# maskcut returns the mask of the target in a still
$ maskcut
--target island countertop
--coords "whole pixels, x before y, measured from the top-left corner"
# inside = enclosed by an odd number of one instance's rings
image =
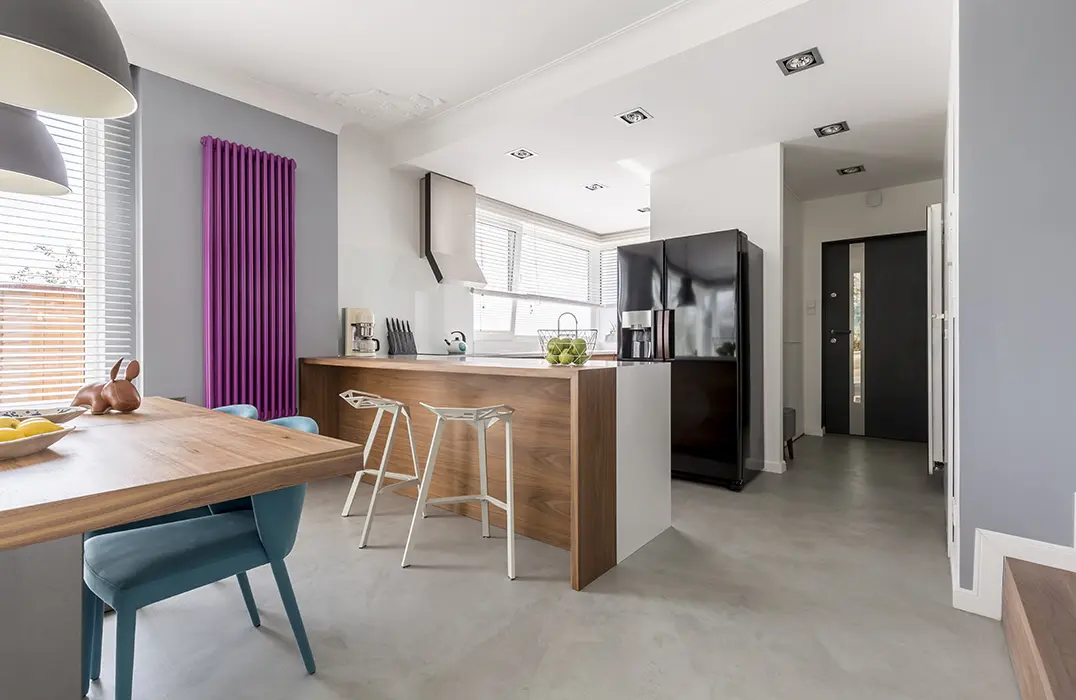
[[[619,363],[615,361],[590,360],[585,365],[554,366],[539,358],[514,358],[434,355],[429,356],[381,357],[318,357],[301,359],[302,364],[340,367],[410,371],[441,372],[498,376],[533,377],[548,379],[569,379],[584,371],[616,368]]]

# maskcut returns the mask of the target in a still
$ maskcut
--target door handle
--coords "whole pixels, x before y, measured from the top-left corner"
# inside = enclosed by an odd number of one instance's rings
[[[830,335],[835,335],[842,334],[849,335],[853,332],[850,330],[830,329]]]

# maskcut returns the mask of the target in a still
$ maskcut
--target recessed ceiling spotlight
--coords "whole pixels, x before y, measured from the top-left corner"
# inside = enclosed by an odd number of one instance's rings
[[[520,148],[509,152],[506,154],[520,160],[524,160],[533,157],[537,155],[536,153],[524,148]]]
[[[850,131],[850,127],[846,121],[830,124],[813,129],[818,138],[823,138]]]
[[[590,184],[584,185],[585,189],[592,191],[597,191],[606,188],[606,185],[599,183],[594,183]]]
[[[650,207],[643,207],[636,210],[640,213],[650,213],[651,209]]]
[[[866,172],[864,165],[857,165],[838,169],[837,171],[840,176],[852,175]]]
[[[616,117],[629,125],[633,125],[654,118],[650,114],[641,108],[637,108],[618,115]]]
[[[787,76],[792,74],[799,73],[824,63],[818,48],[816,47],[809,50],[797,53],[779,60],[777,62],[783,74]]]

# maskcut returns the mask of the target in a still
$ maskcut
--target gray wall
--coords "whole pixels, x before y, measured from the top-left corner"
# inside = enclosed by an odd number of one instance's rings
[[[296,161],[296,286],[297,346],[299,357],[337,353],[339,318],[337,276],[337,139],[336,135],[146,70],[138,70],[140,137],[141,141],[143,368],[145,394],[187,398],[190,402],[203,402],[201,191],[201,136],[210,135],[289,157]]]
[[[1076,490],[1076,273],[1076,83],[1072,71],[1072,36],[1076,21],[1076,3],[1071,0],[962,0],[960,8],[960,359],[961,586],[972,587],[975,528],[983,528],[1061,545],[1073,545],[1073,501]]]

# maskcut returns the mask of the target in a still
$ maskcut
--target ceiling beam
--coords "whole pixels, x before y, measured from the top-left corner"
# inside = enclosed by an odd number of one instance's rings
[[[681,0],[660,11],[550,63],[424,121],[403,127],[388,136],[391,161],[395,164],[408,163],[506,121],[524,117],[536,109],[544,109],[606,83],[803,4],[811,0]]]

